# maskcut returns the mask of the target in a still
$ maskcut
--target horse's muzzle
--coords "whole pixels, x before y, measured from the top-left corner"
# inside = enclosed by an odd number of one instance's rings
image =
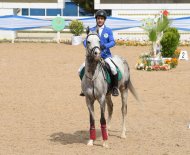
[[[101,56],[100,53],[101,52],[99,48],[97,48],[94,50],[94,54],[95,60],[99,60]]]

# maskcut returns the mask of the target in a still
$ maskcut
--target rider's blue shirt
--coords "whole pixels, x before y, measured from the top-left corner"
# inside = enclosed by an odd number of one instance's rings
[[[112,57],[112,55],[110,51],[110,48],[114,46],[115,46],[115,42],[113,36],[112,30],[109,28],[105,26],[104,27],[104,28],[101,34],[102,35],[98,37],[100,37],[100,43],[101,45],[105,45],[106,49],[102,50],[101,53],[101,57],[104,59],[109,58],[107,57]],[[90,27],[90,31],[96,31],[96,27],[92,27],[91,29]],[[83,44],[85,47],[86,49],[86,38],[83,43]]]

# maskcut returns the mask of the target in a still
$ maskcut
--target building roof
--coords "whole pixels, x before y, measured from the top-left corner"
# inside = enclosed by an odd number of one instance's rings
[[[0,8],[64,8],[64,4],[65,0],[0,0]]]

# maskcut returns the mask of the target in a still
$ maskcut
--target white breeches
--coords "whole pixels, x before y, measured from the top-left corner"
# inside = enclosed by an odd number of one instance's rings
[[[112,58],[107,58],[103,60],[106,60],[104,61],[108,63],[111,69],[112,74],[115,75],[117,74],[117,71],[115,66],[111,60],[110,59]]]

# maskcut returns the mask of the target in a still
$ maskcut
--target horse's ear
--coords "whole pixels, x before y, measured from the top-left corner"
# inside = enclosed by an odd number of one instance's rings
[[[86,29],[86,34],[88,35],[90,31],[89,25]]]

